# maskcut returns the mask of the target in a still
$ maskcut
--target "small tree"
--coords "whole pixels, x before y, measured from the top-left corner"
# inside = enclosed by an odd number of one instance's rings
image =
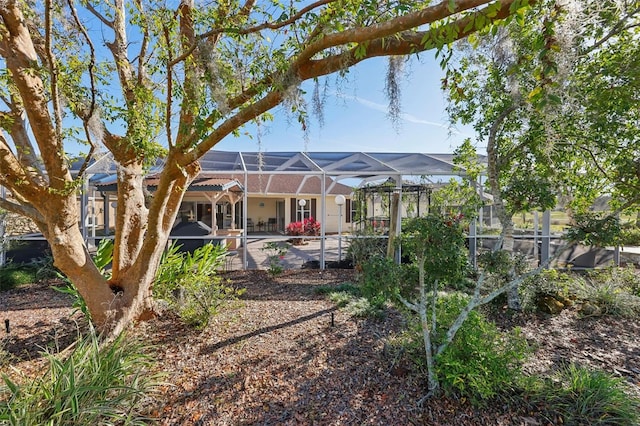
[[[499,265],[493,265],[484,269],[475,283],[471,297],[458,315],[443,335],[435,336],[438,326],[437,307],[439,295],[438,290],[441,283],[452,284],[467,279],[467,251],[464,244],[463,222],[461,215],[451,216],[433,213],[428,216],[409,220],[404,227],[401,242],[404,251],[411,252],[418,267],[419,276],[416,290],[417,294],[401,294],[401,288],[409,288],[406,284],[396,283],[396,296],[409,309],[419,315],[426,358],[429,389],[427,397],[433,395],[440,387],[436,372],[437,357],[447,349],[464,323],[474,309],[491,301],[500,295],[517,287],[528,278],[539,273],[549,262],[544,263],[535,269],[524,272],[516,269],[520,265],[512,261],[511,257],[497,256],[503,260]],[[487,278],[495,275],[508,276],[508,280],[495,280],[496,285],[487,285]],[[496,249],[493,253],[497,255],[506,252]],[[556,256],[564,250],[566,246],[560,248]]]
[[[398,297],[405,306],[419,315],[421,324],[428,371],[428,380],[430,391],[435,391],[440,387],[435,372],[433,336],[436,330],[436,305],[439,283],[443,281],[454,281],[462,279],[467,261],[466,252],[464,244],[465,239],[460,220],[462,216],[447,216],[435,213],[424,217],[411,219],[404,224],[401,239],[403,250],[409,251],[415,258],[419,270],[418,297],[416,301],[410,301],[403,295],[398,292]]]

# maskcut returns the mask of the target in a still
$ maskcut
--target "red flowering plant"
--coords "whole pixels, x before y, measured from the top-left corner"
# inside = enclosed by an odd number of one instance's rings
[[[320,222],[316,221],[313,217],[309,217],[304,219],[303,228],[304,226],[304,235],[312,236],[316,236],[320,235],[321,226]]]
[[[286,229],[286,234],[292,236],[296,237],[305,236],[316,236],[320,234],[321,224],[316,220],[312,217],[309,217],[300,222],[293,222],[289,223]],[[302,244],[303,240],[302,238],[293,238],[292,240],[293,244]]]

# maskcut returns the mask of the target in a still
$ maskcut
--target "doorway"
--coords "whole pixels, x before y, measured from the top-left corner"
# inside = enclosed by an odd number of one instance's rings
[[[277,200],[276,203],[276,215],[277,225],[276,230],[279,232],[284,232],[285,228],[285,201],[283,200]]]

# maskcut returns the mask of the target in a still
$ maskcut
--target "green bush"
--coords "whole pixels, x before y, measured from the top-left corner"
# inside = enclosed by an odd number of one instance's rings
[[[36,282],[37,281],[36,274],[37,270],[28,265],[13,263],[7,263],[6,265],[0,268],[0,291],[4,291],[23,285]]]
[[[95,332],[91,332],[88,336],[78,342],[66,359],[59,359],[59,355],[48,353],[44,354],[48,362],[48,371],[43,376],[19,385],[13,382],[8,377],[3,376],[4,383],[0,390],[0,423],[10,425],[47,425],[134,424],[147,424],[142,414],[145,406],[144,402],[158,378],[147,374],[151,361],[140,344],[122,335],[109,344],[101,346]]]
[[[381,308],[387,301],[394,301],[397,290],[406,297],[412,297],[418,284],[418,277],[417,268],[413,265],[396,264],[394,260],[383,257],[374,257],[367,260],[362,266],[362,271],[359,276],[359,282],[361,294],[365,298],[374,306]]]
[[[373,258],[380,258],[386,256],[387,240],[386,238],[381,238],[380,235],[369,229],[364,229],[366,230],[356,231],[352,236],[348,237],[349,245],[347,251],[347,259],[350,259],[355,267],[359,269],[364,263]]]
[[[540,299],[546,296],[558,297],[562,299],[569,299],[573,298],[572,289],[576,286],[575,281],[581,279],[574,274],[563,272],[553,269],[548,269],[530,277],[519,288],[522,309],[527,312],[535,312],[538,308],[538,303]]]
[[[634,226],[632,227],[624,227],[621,231],[619,237],[619,244],[623,246],[640,246],[640,228]]]
[[[225,264],[226,248],[219,245],[207,244],[195,250],[193,254],[178,252],[178,246],[172,245],[163,256],[153,288],[155,297],[165,301],[171,308],[175,310],[186,323],[198,328],[206,327],[211,316],[216,314],[220,306],[231,300],[235,300],[243,292],[226,285],[227,281],[223,280],[216,272]]]
[[[436,357],[435,370],[442,389],[447,393],[467,398],[477,405],[483,405],[494,397],[506,395],[511,391],[519,389],[522,376],[521,365],[530,353],[531,349],[518,329],[508,333],[501,332],[479,312],[472,311],[447,349],[440,355]],[[417,370],[426,373],[427,369],[422,331],[419,319],[415,316],[408,316],[406,331],[395,338],[389,345],[396,358],[407,357]],[[438,298],[437,309],[438,323],[433,344],[437,345],[443,341],[446,332],[468,301],[468,297],[460,293],[451,293]]]
[[[522,374],[520,367],[531,350],[517,328],[509,333],[500,332],[497,327],[478,312],[473,310],[446,350],[436,358],[436,372],[445,392],[454,393],[468,398],[476,404],[481,404],[494,397],[517,388],[517,383]],[[436,344],[440,343],[448,329],[468,301],[466,296],[457,293],[438,298],[438,311],[439,325],[436,337]]]
[[[560,416],[563,420],[563,424],[574,425],[637,425],[640,421],[640,400],[626,393],[624,379],[611,376],[601,371],[592,371],[572,364],[559,370],[554,377],[546,379],[544,383],[532,397],[547,406],[551,415]]]
[[[268,270],[271,276],[275,276],[281,274],[284,270],[284,259],[287,252],[291,247],[291,244],[284,242],[271,241],[266,243],[265,243],[261,250],[267,253],[267,258],[269,262],[269,266]]]
[[[480,403],[516,387],[521,374],[520,366],[530,351],[526,341],[517,328],[509,333],[501,333],[495,325],[487,320],[478,311],[472,311],[467,320],[459,330],[451,344],[436,360],[436,369],[444,390],[469,397],[474,403]],[[447,326],[452,323],[469,299],[459,294],[439,298],[438,315],[441,324]],[[438,333],[441,339],[447,329],[443,328]]]

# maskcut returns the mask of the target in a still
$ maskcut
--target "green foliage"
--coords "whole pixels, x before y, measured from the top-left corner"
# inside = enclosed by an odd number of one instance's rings
[[[347,251],[347,258],[351,259],[353,264],[357,267],[361,267],[365,262],[372,258],[385,257],[386,255],[386,246],[387,240],[379,237],[379,235],[372,229],[366,229],[364,230],[359,230],[354,232],[352,236],[347,237],[349,245]]]
[[[535,276],[529,278],[521,288],[523,308],[529,311],[536,310],[537,302],[546,296],[550,296],[562,301],[581,304],[585,315],[610,315],[634,318],[640,316],[640,295],[637,291],[640,287],[640,278],[633,268],[618,268],[613,268],[591,271],[585,274],[567,273],[554,270],[546,270]]]
[[[502,190],[506,198],[506,207],[507,211],[513,214],[523,212],[530,212],[534,210],[544,211],[553,208],[556,204],[556,191],[552,181],[546,176],[536,176],[535,172],[531,170],[531,173],[520,174],[511,178],[506,184]]]
[[[73,302],[72,303],[73,313],[81,312],[86,319],[90,322],[91,320],[91,314],[87,305],[83,298],[75,286],[70,281],[66,280],[65,285],[60,287],[56,286],[52,287],[54,290],[67,295],[70,296]]]
[[[399,293],[406,297],[413,297],[418,283],[417,271],[414,265],[397,264],[394,260],[384,257],[373,257],[362,264],[362,271],[359,275],[359,283],[361,294],[365,298],[374,306],[380,307],[389,301],[395,301],[395,296]]]
[[[640,228],[633,226],[635,227],[626,227],[622,229],[619,236],[618,243],[622,246],[640,246]]]
[[[219,308],[230,300],[235,300],[244,291],[231,288],[216,272],[225,264],[226,248],[220,245],[207,244],[197,249],[193,253],[182,253],[178,251],[179,247],[173,243],[163,255],[154,285],[154,296],[168,303],[169,307],[175,310],[186,323],[197,328],[206,327],[212,315],[216,314]]]
[[[476,218],[479,210],[484,204],[473,182],[476,182],[483,171],[484,167],[479,161],[475,148],[471,143],[471,139],[466,139],[454,152],[454,156],[453,161],[456,166],[454,170],[464,174],[465,178],[464,180],[453,178],[445,185],[432,193],[430,201],[432,210],[438,210],[443,213],[454,215],[460,214],[463,221],[468,221]]]
[[[291,247],[291,244],[284,242],[280,242],[272,241],[264,244],[261,250],[267,252],[268,259],[269,263],[269,267],[268,272],[273,276],[281,274],[284,270],[283,261],[286,254]]]
[[[0,268],[0,291],[4,291],[23,285],[36,282],[36,274],[37,270],[28,265],[13,263],[8,263],[1,267]]]
[[[640,316],[640,298],[632,293],[638,284],[638,276],[632,271],[619,268],[611,268],[604,270],[589,272],[583,279],[575,280],[572,290],[577,299],[594,305],[599,308],[598,313],[616,316],[631,317],[631,318]]]
[[[349,282],[345,282],[338,285],[325,285],[319,286],[314,288],[314,292],[317,294],[329,294],[335,292],[342,292],[351,294],[355,296],[360,296],[361,294],[359,287]]]
[[[401,244],[403,256],[407,256],[418,265],[423,264],[425,273],[425,283],[438,282],[449,285],[455,285],[465,280],[465,276],[468,265],[468,254],[465,244],[465,237],[461,223],[463,217],[459,215],[452,216],[435,213],[430,213],[429,215],[417,218],[412,218],[405,221],[402,226]]]
[[[500,332],[495,325],[486,319],[478,311],[472,311],[450,344],[441,355],[436,358],[436,370],[444,390],[467,397],[475,403],[481,404],[494,397],[512,390],[517,387],[518,380],[521,376],[520,366],[530,352],[525,338],[521,336],[518,329],[505,333]],[[435,342],[440,344],[448,328],[468,302],[468,298],[460,294],[452,294],[438,299],[437,307],[438,325]]]
[[[566,300],[572,296],[571,289],[575,286],[574,281],[580,278],[572,274],[559,271],[555,269],[548,269],[542,271],[538,274],[532,276],[526,280],[519,288],[522,310],[529,312],[535,312],[538,308],[538,301],[545,296],[559,297]]]
[[[640,398],[625,393],[624,379],[615,377],[601,371],[593,371],[572,364],[559,370],[554,377],[545,380],[543,386],[532,396],[537,400],[548,406],[550,414],[562,416],[563,424],[574,425],[637,425],[640,421]]]
[[[111,263],[113,259],[113,248],[114,250],[113,240],[109,239],[102,239],[98,245],[96,253],[93,257],[94,262],[99,271],[103,275],[108,279],[110,278],[110,273],[107,273],[107,268]]]
[[[356,297],[353,293],[346,291],[337,291],[335,292],[329,293],[329,299],[351,316],[357,318],[364,318],[379,317],[383,315],[383,311],[382,306],[373,305],[365,297]]]
[[[78,341],[68,356],[63,360],[56,354],[46,353],[45,357],[48,362],[47,374],[20,385],[3,376],[4,383],[0,390],[0,423],[11,425],[73,425],[106,424],[139,425],[146,424],[148,420],[143,417],[147,399],[158,378],[148,373],[152,362],[146,354],[147,349],[123,334],[110,343],[101,345],[94,330],[88,336]]]
[[[620,221],[617,217],[606,214],[589,212],[587,213],[576,213],[574,216],[574,224],[566,233],[566,238],[570,241],[581,243],[586,245],[603,247],[609,245],[616,245],[621,231]]]

